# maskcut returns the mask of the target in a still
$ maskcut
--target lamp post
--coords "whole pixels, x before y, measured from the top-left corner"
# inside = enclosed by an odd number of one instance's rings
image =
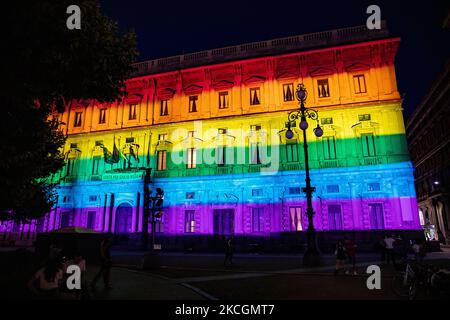
[[[309,164],[308,149],[306,133],[308,126],[307,118],[317,121],[317,127],[313,129],[314,132],[317,137],[321,137],[323,135],[323,131],[319,124],[318,113],[316,110],[310,109],[305,107],[305,102],[307,98],[307,92],[305,86],[302,84],[298,84],[296,91],[296,99],[300,102],[299,109],[289,113],[288,118],[288,129],[286,132],[286,139],[293,139],[294,134],[290,127],[295,125],[295,121],[300,119],[300,123],[299,126],[303,133],[303,143],[305,162],[305,177],[306,187],[301,190],[306,193],[307,203],[306,213],[308,220],[308,227],[306,232],[307,238],[307,247],[303,259],[303,265],[308,266],[317,266],[322,264],[322,261],[319,249],[317,243],[317,234],[313,222],[314,210],[312,206],[312,194],[316,188],[311,186],[311,182],[309,170]]]

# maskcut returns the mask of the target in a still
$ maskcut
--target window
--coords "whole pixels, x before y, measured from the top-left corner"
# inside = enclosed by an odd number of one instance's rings
[[[101,157],[99,156],[95,156],[94,158],[93,156],[92,169],[92,175],[97,175],[99,174],[99,170],[101,159]]]
[[[300,207],[291,207],[289,208],[291,227],[291,231],[302,231],[302,223],[301,218],[302,208]]]
[[[229,107],[229,95],[227,91],[223,92],[219,92],[219,109],[225,109]]]
[[[194,148],[188,148],[187,151],[187,168],[190,169],[196,168],[196,149]]]
[[[166,151],[164,150],[162,151],[158,151],[157,154],[157,169],[158,171],[162,171],[166,170]]]
[[[226,147],[225,145],[221,145],[217,147],[217,162],[218,166],[224,166],[226,163]]]
[[[71,223],[71,213],[69,212],[62,212],[61,214],[60,227],[63,228],[69,227]]]
[[[380,183],[368,183],[367,187],[368,191],[380,191],[381,189]]]
[[[186,199],[194,199],[195,197],[195,192],[187,192],[186,195]]]
[[[335,138],[334,136],[330,136],[328,137],[323,137],[322,140],[324,156],[324,159],[328,160],[332,159],[336,159],[336,153]]]
[[[69,196],[64,196],[63,199],[62,203],[63,201],[63,203],[67,203],[71,201],[71,197]]]
[[[261,189],[252,189],[252,197],[259,197],[263,195],[263,190]]]
[[[219,128],[218,131],[219,134],[227,134],[227,129],[225,128]]]
[[[82,112],[75,112],[74,127],[81,127],[82,121]]]
[[[384,218],[382,204],[380,203],[376,203],[378,204],[369,204],[369,217],[370,221],[371,229],[384,229]]]
[[[262,208],[252,208],[252,232],[263,232],[264,230],[264,209]]]
[[[293,84],[291,83],[289,84],[284,84],[283,87],[283,94],[284,102],[294,101],[294,91]]]
[[[197,112],[197,106],[198,96],[189,96],[189,111],[190,113]]]
[[[328,125],[333,124],[333,118],[322,118],[321,120],[321,124],[324,125]]]
[[[188,233],[194,233],[195,231],[195,210],[186,210],[185,213],[185,232]]]
[[[250,151],[251,153],[251,164],[261,164],[260,153],[260,143],[251,143]]]
[[[160,116],[165,116],[169,115],[168,106],[168,101],[167,99],[165,100],[161,100],[160,111]]]
[[[66,169],[67,167],[66,175],[69,176],[69,177],[74,175],[75,173],[75,172],[74,168],[76,163],[76,159],[69,159],[67,160]]]
[[[301,193],[301,188],[299,187],[290,187],[289,190],[289,194],[292,195],[297,195]]]
[[[286,161],[289,162],[298,162],[298,145],[296,141],[293,143],[288,143],[285,145],[286,151]]]
[[[354,86],[356,95],[357,94],[365,93],[367,92],[366,89],[365,76],[362,74],[358,74],[360,75],[354,75],[353,78]]]
[[[137,105],[135,104],[131,104],[129,110],[129,120],[136,120],[137,118]]]
[[[92,229],[96,228],[95,227],[96,212],[94,211],[88,211],[87,216],[87,228]]]
[[[361,140],[363,151],[363,156],[365,157],[369,157],[376,156],[376,153],[374,136],[371,132],[370,134],[362,134],[361,136]]]
[[[260,88],[251,88],[250,91],[250,105],[259,105],[260,103]]]
[[[343,229],[342,224],[342,219],[341,206],[339,205],[328,205],[328,214],[329,230],[341,230]]]
[[[76,143],[71,143],[70,146],[71,149],[76,149],[78,146],[78,144]]]
[[[127,138],[126,139],[126,143],[134,143],[135,142],[135,138],[133,137],[129,137]]]
[[[252,125],[251,124],[250,129],[252,132],[259,131],[261,130],[261,125]]]
[[[96,202],[97,200],[97,196],[95,195],[90,195],[89,198],[89,202]]]
[[[158,135],[158,139],[159,141],[163,141],[167,140],[167,134],[160,134]]]
[[[324,80],[319,80],[317,81],[318,89],[318,94],[319,98],[329,97],[330,95],[329,84],[328,79],[322,79]]]
[[[105,124],[106,122],[106,108],[101,108],[103,109],[99,109],[99,124]]]
[[[339,185],[327,185],[326,188],[327,189],[327,193],[339,193]]]
[[[163,233],[164,231],[164,222],[162,217],[158,219],[155,222],[155,233]]]
[[[363,114],[358,116],[360,122],[361,121],[370,121],[371,119],[371,115],[369,114]]]
[[[95,145],[96,147],[101,146],[103,146],[103,140],[97,140],[96,142],[95,140]]]

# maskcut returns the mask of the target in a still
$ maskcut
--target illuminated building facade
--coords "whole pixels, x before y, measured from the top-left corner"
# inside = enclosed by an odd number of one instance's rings
[[[297,125],[292,139],[286,139],[287,113],[299,106],[294,94],[297,84],[303,83],[308,91],[307,107],[317,109],[324,135],[319,139],[308,129],[308,139],[312,184],[317,188],[313,196],[315,227],[320,231],[420,230],[420,224],[414,186],[413,168],[409,156],[402,113],[402,101],[397,89],[394,60],[401,39],[390,37],[386,28],[370,31],[363,27],[342,29],[217,49],[138,63],[136,73],[126,82],[128,94],[122,101],[104,105],[91,101],[71,105],[60,117],[68,136],[65,149],[67,165],[55,178],[58,182],[58,206],[33,226],[39,233],[68,226],[80,226],[118,234],[140,234],[143,222],[143,184],[146,168],[151,168],[151,188],[161,187],[165,193],[163,216],[157,221],[155,232],[162,237],[235,234],[239,236],[262,237],[307,230],[306,198],[301,189],[305,180],[301,132]]]
[[[415,172],[417,195],[419,205],[421,222],[426,232],[427,240],[438,240],[443,243],[450,243],[450,203],[449,199],[450,181],[450,137],[448,127],[450,120],[450,60],[445,67],[427,95],[408,120],[407,127],[407,133],[412,160],[416,168]]]

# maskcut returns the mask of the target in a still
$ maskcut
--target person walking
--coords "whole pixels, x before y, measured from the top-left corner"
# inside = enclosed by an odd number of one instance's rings
[[[423,260],[426,254],[425,247],[421,238],[416,238],[412,247],[415,257],[415,261],[418,263],[422,263]]]
[[[384,240],[386,251],[386,260],[387,264],[389,264],[391,260],[395,266],[395,258],[394,249],[395,239],[391,236],[393,235],[386,235]]]
[[[356,250],[357,246],[353,241],[346,237],[344,239],[344,245],[347,256],[349,266],[351,266],[351,271],[350,268],[346,271],[346,275],[351,273],[354,275],[358,274],[357,273],[356,268]]]
[[[336,258],[336,265],[334,273],[335,277],[341,270],[345,270],[345,263],[347,258],[346,251],[345,247],[342,241],[339,241],[336,246],[335,252]]]
[[[226,267],[227,263],[228,262],[231,266],[233,263],[234,243],[234,237],[232,236],[226,240],[225,255],[224,264]]]
[[[100,252],[101,264],[100,269],[94,278],[91,283],[91,289],[95,291],[96,284],[101,276],[103,276],[103,280],[105,289],[112,289],[110,275],[112,266],[112,262],[111,255],[110,251],[112,243],[112,237],[111,233],[107,233],[104,239],[101,243],[100,248]]]

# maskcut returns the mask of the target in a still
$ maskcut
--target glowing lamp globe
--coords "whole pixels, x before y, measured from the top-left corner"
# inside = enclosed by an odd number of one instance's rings
[[[305,100],[307,95],[306,91],[303,86],[302,88],[301,86],[301,88],[297,90],[296,95],[297,93],[297,99],[301,101],[301,100]]]
[[[293,131],[290,129],[287,130],[285,135],[287,139],[292,139],[294,135]]]
[[[308,123],[305,118],[303,118],[300,123],[300,127],[302,130],[306,130],[308,127],[309,126]]]
[[[323,134],[323,130],[318,124],[317,126],[314,130],[315,135],[320,138]]]

